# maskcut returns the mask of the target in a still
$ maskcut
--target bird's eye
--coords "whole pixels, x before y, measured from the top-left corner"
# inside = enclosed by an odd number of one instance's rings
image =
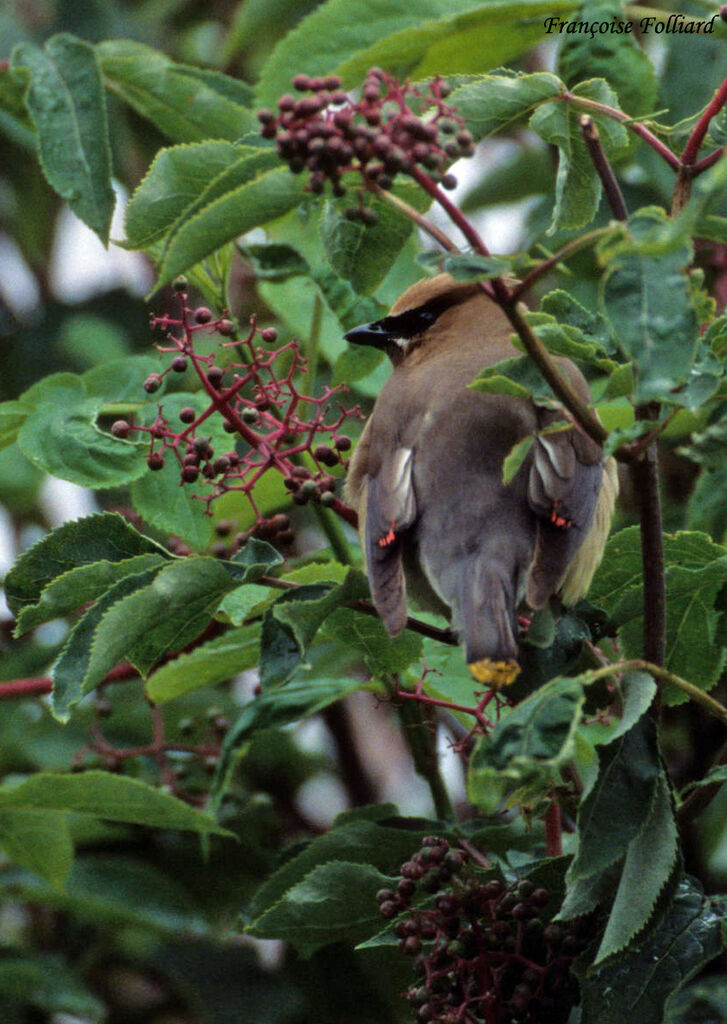
[[[442,312],[444,308],[420,307],[394,316],[387,316],[379,322],[384,328],[394,336],[407,339],[421,333],[434,323]]]

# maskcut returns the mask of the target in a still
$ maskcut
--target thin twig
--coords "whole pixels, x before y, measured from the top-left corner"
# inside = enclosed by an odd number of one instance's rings
[[[707,712],[721,721],[723,725],[727,726],[727,708],[704,691],[688,681],[678,676],[659,665],[644,659],[629,659],[588,671],[589,683],[631,670],[642,671],[650,675],[659,683],[669,684],[680,690],[697,703],[701,705]]]
[[[639,504],[641,531],[642,562],[644,579],[644,656],[648,661],[664,666],[666,651],[666,606],[665,561],[662,529],[657,446],[654,440],[645,450],[642,457],[631,465],[631,476]],[[651,410],[639,406],[636,411],[637,419],[652,419]]]
[[[596,229],[568,243],[556,252],[529,271],[518,284],[514,285],[511,290],[511,297],[518,302],[524,293],[532,287],[536,282],[560,263],[593,244],[612,230],[610,226]]]
[[[686,165],[691,165],[695,163],[700,148],[708,131],[710,123],[727,102],[727,77],[716,91],[714,96],[697,122],[690,135],[681,156],[681,162]]]
[[[588,114],[582,114],[579,119],[580,130],[592,161],[603,186],[604,192],[614,215],[618,221],[628,221],[628,213],[622,192],[609,162],[600,138],[597,127],[592,117]]]
[[[714,782],[695,788],[677,809],[676,815],[678,824],[682,827],[703,812],[723,786],[724,782]],[[721,747],[713,761],[712,768],[718,767],[727,763],[727,741]]]

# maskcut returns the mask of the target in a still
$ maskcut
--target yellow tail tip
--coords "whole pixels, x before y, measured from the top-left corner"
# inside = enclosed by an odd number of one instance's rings
[[[502,661],[496,661],[486,658],[469,664],[468,666],[475,681],[491,689],[498,690],[513,683],[520,671],[519,663],[513,659]]]

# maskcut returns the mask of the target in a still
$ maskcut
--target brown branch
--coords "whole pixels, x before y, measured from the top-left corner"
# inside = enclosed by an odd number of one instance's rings
[[[622,192],[609,162],[600,138],[597,127],[592,117],[587,114],[582,114],[579,119],[580,130],[592,161],[603,186],[604,192],[614,215],[620,221],[628,221],[628,213]]]
[[[613,229],[608,227],[599,228],[569,242],[551,256],[543,261],[526,274],[520,282],[511,288],[511,296],[513,300],[519,301],[524,293],[528,290],[541,278],[566,259],[593,244]]]
[[[657,446],[653,440],[642,455],[631,467],[631,477],[639,504],[641,532],[642,561],[644,580],[644,657],[649,661],[660,666],[664,666],[666,651],[666,600],[665,563],[661,514]],[[637,419],[654,419],[655,410],[641,407],[636,410]]]
[[[36,696],[41,696],[51,693],[53,688],[53,680],[49,677],[34,677],[17,679],[0,684],[0,699],[18,699]],[[130,663],[124,662],[109,671],[100,686],[121,682],[140,677],[138,672]]]
[[[727,77],[717,90],[714,96],[697,122],[690,135],[681,156],[681,164],[690,165],[695,163],[700,148],[706,135],[711,121],[719,112],[727,102]]]

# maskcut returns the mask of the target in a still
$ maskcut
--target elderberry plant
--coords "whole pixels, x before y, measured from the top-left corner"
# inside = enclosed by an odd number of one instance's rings
[[[724,955],[723,759],[727,503],[724,247],[727,243],[724,18],[649,13],[663,32],[592,33],[583,26],[625,24],[633,9],[609,0],[566,5],[556,56],[532,47],[549,32],[538,1],[428,5],[425,20],[404,1],[330,0],[300,8],[246,2],[236,14],[116,10],[129,38],[100,41],[97,20],[70,34],[60,14],[9,12],[13,54],[0,54],[3,224],[35,276],[38,303],[25,313],[3,285],[0,482],[19,551],[3,582],[10,618],[0,622],[0,893],[0,1010],[10,1024],[67,1012],[87,1021],[256,1019],[267,1024],[514,1024],[620,1024],[633,1014],[646,1024],[724,1016],[720,974]],[[474,688],[449,623],[412,607],[405,633],[393,641],[376,619],[342,482],[369,410],[388,373],[380,352],[348,350],[343,335],[382,316],[411,282],[439,271],[476,284],[508,317],[519,354],[480,374],[471,387],[532,402],[589,436],[620,462],[623,505],[586,603],[520,615],[520,678],[501,694]],[[150,342],[147,305],[118,294],[70,307],[52,300],[51,233],[62,201],[107,244],[113,210],[112,168],[129,191],[124,244],[155,266]],[[98,510],[54,528],[37,492],[47,475],[90,489]],[[519,252],[507,252],[481,213],[520,200]],[[287,945],[273,976],[251,959],[237,932]],[[338,817],[311,802],[309,782],[343,786]],[[503,485],[514,480],[537,439],[525,437],[504,460]],[[589,382],[589,403],[560,371],[560,356],[577,362]],[[297,725],[309,718],[327,738],[312,752]],[[170,55],[132,39],[170,39]],[[461,777],[440,770],[444,748]]]

